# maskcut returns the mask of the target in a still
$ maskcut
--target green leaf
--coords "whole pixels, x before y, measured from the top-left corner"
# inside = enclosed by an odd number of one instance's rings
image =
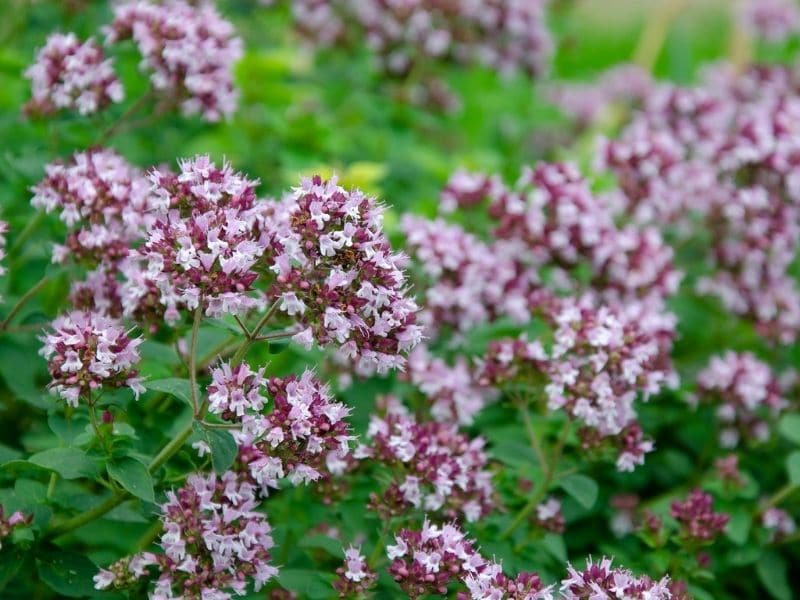
[[[192,401],[190,381],[188,379],[172,378],[167,378],[151,381],[147,381],[143,384],[147,389],[162,392],[174,396],[182,400],[191,406]]]
[[[590,509],[595,504],[598,494],[598,485],[592,478],[579,474],[574,474],[564,478],[559,482],[559,486],[564,490],[586,509]]]
[[[151,503],[155,503],[153,482],[148,469],[141,463],[133,458],[125,457],[112,459],[107,465],[107,471],[112,478],[121,484],[123,488],[135,496]]]
[[[322,549],[332,556],[338,558],[343,558],[344,554],[341,542],[333,538],[323,535],[312,535],[310,536],[306,536],[300,539],[298,546],[305,548]]]
[[[63,448],[52,448],[35,454],[29,458],[29,462],[33,464],[56,472],[65,479],[75,479],[83,477],[94,477],[98,471],[97,464],[80,449],[71,447],[65,447]]]
[[[752,524],[752,515],[748,510],[738,509],[730,512],[730,519],[725,531],[728,538],[736,544],[741,546],[747,541]]]
[[[205,431],[205,436],[211,449],[212,464],[215,471],[221,474],[228,470],[233,463],[238,453],[238,448],[232,435],[228,431],[217,429],[209,429]]]
[[[78,415],[73,415],[71,419],[67,419],[63,416],[55,412],[51,412],[48,416],[48,424],[50,428],[61,440],[65,445],[73,445],[77,436],[84,432],[87,421]]]
[[[85,556],[60,549],[56,551],[45,552],[37,558],[37,568],[40,579],[52,589],[62,596],[78,598],[97,595],[92,578],[98,571],[98,567]]]
[[[781,419],[779,423],[779,432],[788,440],[796,444],[800,445],[800,414],[786,414]]]
[[[332,594],[331,583],[318,572],[313,570],[299,569],[281,569],[277,576],[277,581],[283,588],[297,593],[304,598],[309,598],[313,600],[330,598]]]
[[[787,565],[784,558],[777,552],[773,550],[768,550],[762,556],[756,566],[756,571],[761,582],[771,596],[777,600],[792,600],[793,597],[787,575]]]
[[[800,449],[789,454],[786,460],[786,467],[789,480],[792,485],[800,485]]]
[[[25,557],[23,553],[18,548],[10,547],[4,547],[0,552],[0,591],[2,591],[6,586],[16,575],[24,563]]]
[[[542,537],[542,543],[547,552],[558,561],[565,564],[568,558],[565,542],[562,535],[552,533],[548,533]]]
[[[286,350],[289,346],[289,340],[280,340],[278,341],[270,341],[268,345],[268,354],[279,354]]]

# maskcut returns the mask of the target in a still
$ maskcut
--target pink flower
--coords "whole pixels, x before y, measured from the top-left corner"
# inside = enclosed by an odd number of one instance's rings
[[[678,521],[681,529],[680,534],[685,538],[691,541],[708,542],[713,541],[724,529],[730,519],[729,515],[713,512],[713,500],[710,495],[698,489],[691,492],[685,501],[674,501],[671,506],[670,515]]]
[[[207,590],[215,590],[216,598],[227,600],[246,591],[250,582],[256,592],[278,573],[270,563],[270,550],[274,545],[269,524],[264,514],[257,511],[258,503],[253,486],[239,478],[236,473],[229,471],[221,476],[192,474],[182,488],[167,493],[167,501],[161,506],[163,530],[160,540],[163,554],[142,553],[123,559],[95,577],[96,588],[122,587],[139,578],[157,579],[151,596],[157,597],[172,597],[176,594],[190,598],[207,598]]]
[[[158,218],[149,231],[146,242],[138,253],[148,261],[147,277],[154,282],[168,311],[181,307],[192,310],[201,305],[206,315],[214,317],[226,313],[239,314],[258,306],[259,302],[249,293],[257,276],[255,266],[264,249],[258,241],[255,229],[255,183],[233,171],[226,162],[219,169],[206,155],[180,161],[180,174],[151,171],[152,191],[158,211]]]
[[[32,82],[32,99],[24,106],[24,111],[29,114],[50,114],[65,109],[75,109],[82,115],[92,114],[104,108],[113,102],[117,103],[122,101],[124,94],[122,86],[114,73],[111,60],[105,58],[101,48],[92,39],[82,42],[72,33],[64,34],[55,33],[49,36],[43,48],[38,51],[35,61],[25,72],[25,77]]]
[[[669,578],[665,577],[658,581],[654,581],[646,576],[637,577],[625,568],[613,568],[611,559],[604,558],[598,562],[588,561],[586,567],[581,571],[576,570],[572,565],[568,566],[568,577],[561,582],[561,597],[565,600],[594,600],[602,598],[623,598],[631,600],[668,600],[672,598],[669,587]]]
[[[719,436],[721,445],[728,448],[736,447],[741,439],[763,441],[770,435],[766,420],[772,420],[788,407],[788,401],[783,398],[781,385],[768,366],[750,353],[738,354],[729,350],[723,356],[713,357],[707,367],[698,374],[699,397],[702,402],[715,404],[718,421],[722,427]]]
[[[264,230],[269,239],[267,261],[276,278],[268,295],[280,301],[279,309],[293,317],[305,331],[300,341],[307,345],[310,334],[319,344],[339,346],[339,355],[353,360],[361,372],[382,372],[404,366],[404,355],[421,340],[421,327],[415,323],[416,303],[407,295],[404,272],[405,257],[392,251],[382,229],[383,207],[357,190],[348,191],[338,186],[335,179],[325,181],[316,177],[305,181],[274,210]]]
[[[141,338],[131,339],[119,321],[91,312],[74,311],[54,319],[50,331],[40,338],[44,345],[40,352],[48,361],[48,367],[52,380],[47,386],[72,406],[77,406],[79,398],[90,399],[103,387],[116,388],[126,386],[132,389],[136,397],[144,391],[134,367],[139,361],[138,347],[142,342]]]
[[[151,71],[150,79],[152,86],[167,98],[177,100],[184,114],[189,115],[199,114],[207,121],[217,121],[232,114],[237,107],[238,95],[233,83],[233,66],[242,55],[242,43],[230,22],[224,19],[211,3],[203,2],[197,7],[184,0],[169,0],[159,3],[151,3],[145,0],[135,0],[114,6],[114,21],[106,28],[106,44],[113,44],[132,38],[143,58],[142,68]]]

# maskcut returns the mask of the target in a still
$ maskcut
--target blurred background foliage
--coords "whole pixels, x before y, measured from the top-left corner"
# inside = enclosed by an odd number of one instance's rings
[[[575,141],[567,118],[545,98],[546,81],[534,84],[522,77],[506,81],[486,69],[450,70],[442,74],[461,98],[464,106],[455,113],[434,112],[398,102],[369,65],[369,55],[334,52],[315,57],[295,39],[286,9],[265,8],[255,0],[219,0],[219,9],[234,23],[244,41],[245,55],[237,69],[237,84],[242,94],[240,108],[230,121],[212,125],[177,115],[144,117],[139,125],[115,135],[107,144],[142,168],[205,152],[261,180],[261,194],[280,195],[306,173],[339,174],[344,186],[357,186],[382,198],[390,207],[386,224],[394,238],[399,215],[405,210],[435,216],[439,191],[450,173],[459,167],[499,173],[513,181],[522,167],[543,159],[586,158],[598,129]],[[111,19],[108,2],[74,0],[2,0],[0,10],[0,217],[10,223],[8,273],[0,282],[0,293],[8,305],[50,270],[51,241],[64,236],[56,217],[39,217],[31,207],[29,187],[41,178],[46,163],[97,143],[103,133],[145,89],[147,79],[139,74],[134,50],[113,52],[128,100],[93,119],[65,115],[42,121],[26,120],[19,110],[31,93],[22,73],[50,32],[61,30],[88,37]],[[696,415],[687,421],[683,391],[677,390],[641,408],[642,426],[657,439],[658,449],[643,468],[624,476],[602,465],[589,466],[592,477],[601,482],[599,500],[587,506],[567,496],[564,503],[568,535],[549,535],[535,545],[525,540],[497,541],[492,534],[511,520],[508,514],[492,517],[484,528],[475,531],[487,555],[501,556],[509,570],[536,568],[550,582],[561,575],[565,558],[607,553],[628,566],[656,573],[669,566],[660,558],[642,556],[633,538],[616,540],[607,532],[608,496],[623,490],[637,492],[662,507],[710,468],[708,421]],[[667,5],[682,4],[684,9],[664,31],[653,60],[657,77],[690,83],[704,63],[726,58],[730,51],[730,0],[554,0],[550,17],[558,45],[551,77],[558,80],[589,80],[612,65],[642,57],[642,37],[659,38],[659,15]],[[285,566],[279,582],[304,597],[328,597],[331,589],[318,569],[327,559],[331,574],[337,562],[325,553],[326,542],[306,536],[310,523],[326,521],[346,532],[374,531],[376,526],[357,499],[333,508],[314,501],[304,489],[289,489],[269,504],[270,520],[278,524],[276,562]],[[0,341],[0,395],[5,425],[0,431],[2,461],[51,444],[40,411],[53,403],[43,399],[44,362],[36,359],[38,344],[33,335],[13,334]],[[727,317],[715,303],[683,293],[672,306],[680,318],[680,336],[673,355],[688,381],[714,352],[726,348],[754,350],[778,368],[800,364],[798,349],[771,350],[747,325]],[[502,494],[514,496],[518,477],[539,477],[523,435],[507,406],[495,405],[485,411],[472,430],[489,438],[495,458],[507,468],[497,479]],[[148,528],[135,515],[117,515],[113,540],[101,520],[79,531],[78,541],[92,548],[91,559],[104,564],[126,551]],[[724,568],[731,576],[693,592],[700,598],[755,598],[764,592],[752,575],[753,564],[761,558],[742,548],[726,555]],[[35,325],[62,309],[70,275],[59,268],[59,276],[27,310],[20,322]],[[776,448],[766,447],[747,456],[743,469],[756,472],[765,491],[778,489],[786,478],[782,466],[768,463]],[[362,432],[376,392],[404,389],[392,381],[370,381],[349,391],[346,398],[355,407],[356,428]],[[800,564],[798,548],[788,548],[793,563],[772,554],[760,570],[761,580],[780,579],[775,597],[786,600],[787,566]],[[150,360],[143,367],[143,374],[157,378],[169,374],[170,349],[148,341]],[[265,355],[275,372],[293,370],[305,361],[318,362],[321,356],[294,351]],[[34,503],[41,491],[35,479],[19,479],[2,498]],[[168,430],[181,418],[169,411],[142,416],[146,424]],[[469,334],[474,352],[505,325],[501,323]],[[757,49],[764,60],[788,60],[796,47]],[[212,349],[225,333],[211,328],[203,332],[201,348]],[[5,594],[46,597],[42,587],[23,588]],[[679,263],[692,265],[693,248],[685,248]],[[752,499],[758,494],[754,484],[740,493]],[[68,483],[66,493],[81,494]],[[536,427],[550,427],[542,417]]]

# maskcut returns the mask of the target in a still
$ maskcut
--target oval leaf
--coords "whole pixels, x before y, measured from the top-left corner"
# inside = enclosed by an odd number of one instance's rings
[[[598,484],[592,479],[584,475],[574,474],[563,479],[559,482],[559,486],[564,490],[586,509],[590,509],[595,504],[598,494]]]
[[[56,472],[65,479],[74,479],[82,477],[94,477],[98,471],[96,463],[85,454],[82,450],[72,447],[66,447],[62,448],[52,448],[35,454],[29,458],[29,462],[34,464]]]
[[[107,468],[109,475],[121,485],[127,491],[139,498],[151,503],[155,503],[153,482],[150,474],[145,466],[136,460],[128,457],[115,459],[108,463]]]

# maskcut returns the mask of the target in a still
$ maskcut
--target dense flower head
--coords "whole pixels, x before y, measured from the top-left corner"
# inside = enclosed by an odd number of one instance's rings
[[[562,505],[560,501],[554,497],[550,497],[536,506],[535,517],[536,525],[544,530],[556,533],[564,533],[565,521],[562,511]]]
[[[25,112],[31,114],[50,114],[65,109],[73,109],[84,115],[92,114],[111,104],[122,101],[124,94],[122,86],[115,74],[110,59],[106,59],[100,46],[91,39],[82,42],[72,33],[54,33],[49,36],[44,47],[38,51],[35,61],[25,72],[25,77],[32,82],[32,98],[24,107]]]
[[[495,501],[491,475],[487,468],[487,457],[483,449],[485,443],[482,438],[471,439],[450,423],[420,422],[414,419],[397,400],[389,398],[386,416],[372,415],[367,434],[368,441],[356,449],[355,456],[391,470],[393,478],[388,490],[371,498],[371,505],[381,514],[391,515],[405,513],[411,507],[441,514],[450,519],[462,518],[473,522],[494,508]]]
[[[260,412],[265,406],[267,399],[261,392],[267,385],[267,380],[264,376],[264,368],[253,371],[247,363],[243,362],[232,367],[229,363],[222,363],[211,369],[212,382],[208,385],[207,390],[209,405],[209,412],[220,415],[223,419],[242,418],[249,412]]]
[[[158,215],[139,254],[147,260],[148,268],[147,275],[158,287],[168,320],[175,320],[179,306],[192,310],[201,305],[207,316],[218,316],[225,313],[239,314],[260,305],[250,293],[258,274],[255,267],[264,249],[258,241],[254,228],[255,182],[236,172],[226,162],[219,168],[206,155],[181,161],[179,174],[157,171],[151,171],[152,191]]]
[[[612,109],[619,105],[634,107],[640,105],[650,94],[655,85],[652,77],[649,72],[634,64],[622,64],[606,70],[592,83],[576,82],[563,83],[552,86],[548,94],[553,103],[562,111],[574,119],[580,127],[585,127],[608,117]]]
[[[182,0],[165,0],[157,4],[146,0],[134,0],[114,6],[114,20],[106,29],[106,42],[112,44],[132,38],[143,58],[141,66],[144,70],[151,71],[150,80],[153,87],[166,96],[179,102],[183,113],[187,115],[198,114],[208,121],[217,121],[232,114],[237,107],[238,95],[233,83],[233,66],[242,55],[242,43],[231,23],[224,19],[211,2],[202,2],[198,5]]]
[[[121,318],[123,311],[122,300],[120,296],[120,284],[116,276],[116,265],[106,263],[102,263],[88,272],[83,280],[74,281],[70,286],[69,303],[76,310],[95,312],[111,318]]]
[[[463,425],[471,424],[475,416],[493,396],[492,391],[478,385],[471,367],[463,356],[458,355],[451,367],[444,359],[432,356],[425,345],[419,345],[409,355],[407,369],[407,379],[424,394],[430,403],[430,414],[435,420],[445,422],[455,421]]]
[[[727,514],[714,512],[712,496],[696,488],[684,501],[675,501],[671,503],[670,515],[679,522],[681,536],[691,541],[698,542],[709,542],[715,539],[724,529],[730,518]]]
[[[235,435],[239,446],[239,462],[262,494],[268,495],[270,490],[278,488],[280,480],[286,477],[293,485],[306,484],[341,473],[346,467],[352,437],[347,419],[350,409],[332,398],[330,390],[307,369],[302,376],[275,377],[264,380],[262,374],[241,366],[233,368],[224,365],[215,371],[214,380],[208,391],[214,395],[211,410],[241,423],[243,429]],[[267,399],[259,393],[262,388],[273,402],[270,412],[262,411]]]
[[[595,600],[607,598],[617,598],[629,600],[668,600],[672,598],[669,587],[669,578],[665,577],[658,581],[654,581],[646,576],[637,576],[627,569],[612,566],[611,559],[603,558],[599,561],[595,562],[590,559],[583,570],[576,570],[572,565],[568,565],[568,577],[561,582],[561,597],[565,600]]]
[[[4,506],[0,503],[0,550],[2,547],[2,542],[5,538],[9,537],[14,529],[25,526],[32,521],[32,515],[26,515],[21,511],[15,511],[6,517]]]
[[[430,220],[406,214],[400,224],[406,236],[406,243],[422,270],[428,283],[425,289],[425,319],[432,329],[447,325],[465,331],[478,324],[505,316],[521,323],[527,322],[530,318],[531,297],[539,287],[538,272],[519,260],[522,248],[517,243],[501,240],[491,244],[486,244],[456,225],[447,224],[442,219]]]
[[[740,25],[753,36],[771,42],[783,42],[790,36],[800,32],[800,7],[792,0],[739,0],[738,13],[738,20]]]
[[[604,438],[611,438],[620,453],[616,463],[620,470],[629,471],[642,462],[645,454],[653,449],[652,442],[644,438],[635,420],[634,400],[640,394],[644,399],[677,381],[669,360],[672,336],[662,331],[648,331],[639,320],[633,319],[620,310],[605,306],[595,307],[591,301],[568,298],[558,302],[549,318],[554,326],[554,342],[549,352],[539,340],[529,341],[523,337],[515,340],[498,340],[491,342],[482,361],[478,381],[483,385],[501,386],[509,382],[522,382],[543,385],[548,408],[552,410],[564,410],[584,426],[579,432],[587,449],[596,445]]]
[[[91,401],[92,396],[103,387],[117,388],[125,386],[131,388],[137,397],[144,389],[134,368],[140,359],[138,347],[142,342],[141,338],[131,339],[119,321],[93,312],[74,311],[58,317],[51,323],[51,329],[40,338],[43,344],[40,354],[47,360],[51,381],[47,386],[72,406],[77,406],[79,397]]]
[[[392,250],[382,228],[383,207],[370,197],[357,190],[349,191],[337,185],[336,178],[324,182],[319,176],[303,181],[284,202],[287,206],[278,211],[269,243],[268,262],[276,277],[269,294],[280,303],[279,309],[295,319],[303,329],[294,339],[309,346],[315,340],[322,345],[336,344],[340,355],[352,360],[360,370],[384,372],[405,366],[404,355],[421,340],[421,327],[415,323],[416,304],[407,292],[404,272],[405,256]]]
[[[395,543],[386,547],[387,556],[391,562],[389,572],[407,595],[411,598],[418,598],[428,594],[445,595],[449,584],[457,582],[467,588],[468,593],[460,592],[457,598],[477,600],[492,598],[515,600],[553,600],[550,588],[544,587],[536,573],[523,573],[514,578],[505,576],[500,565],[481,556],[474,542],[466,537],[454,524],[434,525],[426,518],[420,530],[402,529],[395,536]]]
[[[486,245],[453,225],[446,229],[440,221],[426,227],[420,219],[410,219],[404,228],[417,257],[432,276],[445,260],[461,281],[467,273],[476,281],[483,279],[493,282],[489,289],[500,288],[493,280],[500,277],[502,305],[519,321],[537,299],[536,285],[574,291],[580,284],[573,271],[582,265],[590,269],[590,287],[609,301],[622,302],[646,298],[660,299],[675,294],[681,278],[673,263],[673,252],[655,227],[643,228],[630,224],[619,228],[614,220],[614,212],[606,199],[592,192],[588,182],[574,165],[567,163],[541,163],[532,168],[526,167],[515,185],[507,186],[498,177],[457,171],[442,192],[442,207],[471,206],[486,198],[488,214],[493,221],[495,242]],[[475,260],[457,259],[464,256],[476,255]],[[456,244],[470,251],[456,252]]]
[[[763,511],[761,515],[761,523],[764,528],[769,530],[772,540],[780,540],[790,535],[794,534],[797,529],[796,523],[794,519],[786,510],[772,506]]]
[[[789,405],[783,397],[780,383],[768,365],[759,360],[751,353],[737,353],[728,350],[724,355],[713,357],[707,367],[699,373],[697,378],[700,401],[714,403],[718,420],[721,426],[720,439],[722,446],[730,448],[737,446],[741,439],[763,441],[768,438],[770,433],[767,419],[775,417]]]
[[[800,221],[800,188],[796,174],[800,158],[797,141],[800,106],[796,98],[797,74],[785,66],[755,66],[740,73],[719,67],[707,71],[702,84],[690,88],[665,83],[654,88],[619,137],[600,144],[598,167],[614,172],[624,193],[623,207],[639,223],[668,226],[682,237],[696,235],[706,228],[710,233],[707,256],[712,272],[696,281],[698,292],[718,297],[728,311],[753,321],[761,335],[781,343],[792,343],[800,331],[800,292],[789,269],[798,248]],[[770,11],[770,2],[749,2],[750,9]]]
[[[113,264],[129,254],[131,245],[143,238],[145,229],[152,224],[150,186],[145,176],[113,150],[96,148],[74,154],[66,161],[56,161],[45,166],[45,178],[33,187],[32,205],[47,212],[58,211],[60,218],[71,230],[64,245],[56,245],[53,254],[54,262],[64,262],[68,256],[89,261],[95,264],[102,262]]]
[[[380,0],[297,0],[290,3],[296,30],[311,44],[320,49],[356,42],[364,43],[373,53],[379,69],[387,76],[403,80],[412,72],[422,73],[421,82],[412,92],[412,97],[430,104],[451,106],[456,102],[445,89],[443,81],[435,76],[435,64],[444,62],[485,65],[505,76],[522,73],[534,78],[546,73],[553,44],[545,22],[545,0],[488,0],[480,3],[469,0],[384,2]]]
[[[336,570],[337,578],[334,582],[333,585],[341,598],[357,597],[364,594],[374,585],[378,575],[370,568],[361,552],[360,548],[351,545],[344,550],[344,564]]]
[[[258,501],[255,488],[231,470],[221,475],[191,475],[182,488],[167,493],[167,500],[161,507],[163,532],[159,541],[163,553],[141,553],[125,559],[95,576],[95,588],[100,589],[124,587],[137,579],[146,577],[155,581],[149,597],[166,599],[225,600],[245,594],[251,581],[256,592],[278,572],[270,563],[270,550],[274,545],[269,524],[264,514],[257,511]]]

